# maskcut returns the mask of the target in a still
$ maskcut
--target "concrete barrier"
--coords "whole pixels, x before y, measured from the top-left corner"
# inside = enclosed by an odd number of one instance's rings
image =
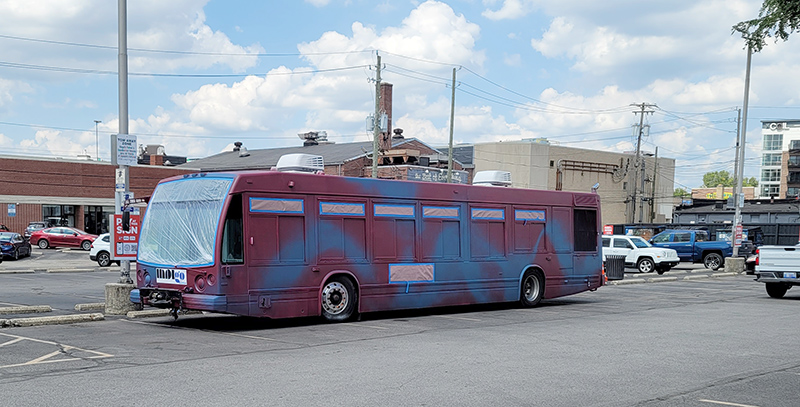
[[[4,307],[0,307],[0,315],[17,314],[36,313],[51,312],[52,308],[47,305],[43,305],[39,306],[18,306]]]
[[[97,321],[104,320],[104,315],[99,313],[95,313],[91,314],[66,315],[60,316],[36,317],[27,318],[0,319],[0,327],[25,327],[45,325],[50,325],[69,324],[83,322]]]
[[[88,303],[84,304],[76,304],[74,308],[75,310],[80,311],[104,311],[105,309],[105,303]]]
[[[114,283],[107,283],[105,286],[105,313],[111,315],[125,315],[129,312],[135,310],[135,305],[130,300],[130,293],[136,286],[132,284]]]
[[[745,258],[741,257],[730,257],[725,259],[724,268],[724,272],[729,273],[741,273],[745,271]]]

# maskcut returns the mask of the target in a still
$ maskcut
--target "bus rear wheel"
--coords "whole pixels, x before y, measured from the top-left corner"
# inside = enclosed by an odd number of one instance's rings
[[[538,270],[532,270],[525,273],[522,280],[520,301],[523,306],[528,307],[536,306],[542,299],[544,292],[544,279],[542,273]]]
[[[322,289],[320,301],[322,306],[322,315],[327,321],[334,322],[340,322],[349,320],[355,313],[358,300],[354,284],[349,278],[342,276],[335,276],[326,282]]]

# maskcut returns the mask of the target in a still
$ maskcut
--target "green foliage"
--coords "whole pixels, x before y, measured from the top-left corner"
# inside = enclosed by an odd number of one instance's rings
[[[703,188],[714,188],[721,184],[725,187],[734,187],[736,183],[736,179],[729,171],[722,171],[710,172],[703,175]],[[755,177],[745,178],[742,181],[742,187],[758,187],[758,182]]]
[[[719,171],[706,173],[703,177],[703,187],[708,188],[714,188],[721,184],[722,186],[727,187],[733,187],[735,182],[733,177],[730,172],[722,170],[724,171]]]
[[[732,29],[732,33],[739,32],[746,41],[746,45],[750,46],[753,52],[759,52],[766,44],[766,38],[770,38],[774,37],[776,42],[779,39],[786,41],[791,33],[796,31],[800,31],[800,1],[796,0],[764,0],[758,15],[758,18],[737,23]]]
[[[743,178],[743,186],[748,187],[758,187],[758,182],[756,178],[755,177],[752,177],[748,178]]]
[[[675,188],[674,192],[673,193],[673,197],[679,197],[681,198],[686,197],[691,195],[690,191],[689,193],[685,188]]]

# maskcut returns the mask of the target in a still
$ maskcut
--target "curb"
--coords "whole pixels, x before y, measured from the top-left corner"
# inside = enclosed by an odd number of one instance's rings
[[[678,277],[655,277],[651,278],[648,278],[647,281],[648,283],[669,282],[674,281],[678,281]]]
[[[607,285],[629,285],[646,283],[647,282],[643,279],[629,279],[631,280],[626,280],[608,281]]]
[[[20,306],[4,307],[0,307],[0,315],[9,314],[16,314],[37,313],[52,312],[52,308],[47,305],[42,305],[40,306]]]
[[[170,316],[170,309],[156,309],[154,310],[149,310],[129,311],[125,316],[130,319],[135,319],[155,317],[159,317]],[[177,314],[181,316],[186,315],[193,315],[202,314],[202,311],[188,310],[190,311],[182,311]]]
[[[710,277],[720,277],[735,276],[739,274],[740,273],[732,272],[722,272],[724,273],[719,273],[711,274]]]
[[[30,274],[34,273],[34,270],[26,269],[22,270],[0,270],[0,274]]]
[[[74,308],[77,311],[104,311],[105,309],[105,303],[87,303],[85,304],[76,304]]]
[[[27,327],[45,325],[52,325],[69,324],[83,322],[100,321],[105,319],[103,314],[99,313],[95,313],[91,314],[84,314],[59,316],[43,317],[21,318],[0,320],[0,327]]]
[[[692,276],[687,276],[682,279],[683,280],[693,280],[706,279],[711,278],[707,275],[690,275]]]
[[[88,269],[90,268],[86,268],[82,269],[50,269],[34,270],[37,271],[41,271],[49,273],[67,273],[88,272],[95,272],[94,268]]]

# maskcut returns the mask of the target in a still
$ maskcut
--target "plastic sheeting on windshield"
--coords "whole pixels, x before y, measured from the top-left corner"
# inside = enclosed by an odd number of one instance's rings
[[[233,179],[205,177],[207,178],[191,178],[159,184],[155,190],[149,203],[140,236],[137,261],[153,265],[180,266],[197,266],[213,264],[216,233],[226,196]]]

